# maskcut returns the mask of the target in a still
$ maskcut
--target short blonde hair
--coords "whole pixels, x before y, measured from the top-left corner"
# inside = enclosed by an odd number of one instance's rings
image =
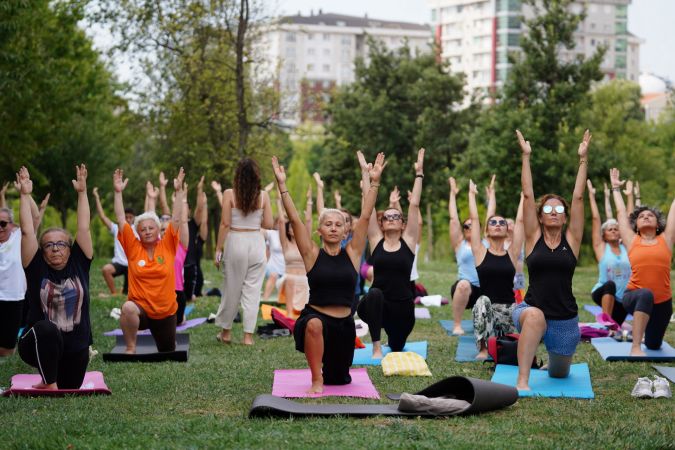
[[[319,217],[318,222],[319,220],[319,226],[321,226],[324,222],[329,214],[336,214],[340,216],[343,220],[343,223],[345,220],[344,213],[340,210],[332,208],[326,208],[320,213]]]
[[[148,211],[135,217],[134,222],[134,228],[138,229],[138,226],[142,221],[147,220],[153,220],[156,224],[158,228],[161,228],[161,224],[159,218],[156,213],[152,211]]]

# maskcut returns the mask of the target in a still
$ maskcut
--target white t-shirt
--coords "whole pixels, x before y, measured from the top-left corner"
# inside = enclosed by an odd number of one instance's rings
[[[266,242],[269,248],[270,254],[267,264],[267,271],[270,273],[284,274],[285,270],[285,261],[279,235],[280,231],[272,229],[274,230],[265,230]]]
[[[420,246],[419,242],[415,247],[415,254],[412,268],[411,272],[410,281],[415,281],[419,279],[419,275],[417,267],[418,255],[420,247]]]
[[[112,263],[119,264],[124,266],[128,266],[128,261],[126,255],[122,246],[117,237],[118,233],[118,224],[113,222],[111,224],[110,231],[114,238],[114,255],[112,259]],[[132,227],[135,235],[137,231]]]
[[[21,259],[21,229],[15,228],[6,242],[0,244],[0,301],[19,301],[24,299],[27,286]]]

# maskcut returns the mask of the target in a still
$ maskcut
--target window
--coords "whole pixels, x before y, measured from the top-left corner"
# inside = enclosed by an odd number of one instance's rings
[[[432,9],[431,12],[431,22],[434,23],[436,22],[437,13],[436,9]]]
[[[344,45],[351,45],[352,41],[351,38],[347,36],[343,36],[341,39],[341,44]]]
[[[314,71],[314,64],[307,64],[307,71],[309,72]]]
[[[591,39],[590,44],[593,48],[594,47],[596,46],[596,42],[595,39]]]
[[[287,33],[286,34],[286,41],[289,42],[295,42],[296,40],[296,34],[294,33],[289,32]]]
[[[500,16],[498,24],[499,28],[520,29],[521,22],[520,17],[516,16]]]
[[[314,56],[316,54],[316,50],[313,48],[308,48],[307,50],[307,54],[311,56]]]
[[[330,72],[330,66],[329,64],[325,64],[322,66],[323,72]]]
[[[323,56],[330,56],[330,49],[323,49]]]
[[[295,57],[296,54],[295,47],[286,47],[286,52],[285,52],[287,57]]]
[[[625,55],[617,54],[615,57],[615,67],[618,69],[625,69],[626,67],[626,57]]]
[[[497,11],[501,11],[508,12],[508,11],[515,12],[520,12],[521,8],[521,0],[497,0]]]
[[[615,23],[615,34],[627,34],[627,22],[623,21],[619,21]]]
[[[497,61],[500,64],[504,64],[508,63],[508,52],[505,50],[501,50],[498,52]]]
[[[627,18],[627,5],[618,5],[615,8],[616,19],[623,18]]]
[[[323,40],[326,41],[330,41],[330,35],[331,34],[325,33],[323,35]]]
[[[336,25],[339,26],[343,27],[346,26],[346,22],[342,21],[336,21]]]
[[[498,35],[498,46],[509,46],[516,47],[520,45],[520,33],[502,33]]]
[[[307,40],[313,40],[314,38],[314,34],[312,33],[308,33],[307,36]]]

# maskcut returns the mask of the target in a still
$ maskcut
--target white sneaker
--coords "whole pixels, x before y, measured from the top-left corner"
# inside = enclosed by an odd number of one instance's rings
[[[646,377],[639,377],[631,393],[631,397],[642,398],[653,398],[654,396],[652,389],[653,385],[652,381]]]
[[[653,397],[656,398],[671,398],[672,394],[668,380],[662,377],[654,376],[653,386],[654,390]]]

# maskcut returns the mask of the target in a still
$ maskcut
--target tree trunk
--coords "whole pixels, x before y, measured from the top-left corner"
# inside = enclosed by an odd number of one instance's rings
[[[237,115],[238,126],[239,130],[238,151],[239,156],[242,157],[246,154],[246,148],[250,127],[247,114],[246,99],[246,85],[244,63],[244,56],[246,35],[249,18],[249,4],[248,0],[240,0],[239,15],[236,39],[235,44],[236,59],[235,78],[236,85]]]
[[[425,262],[428,262],[433,259],[433,227],[431,209],[431,205],[429,201],[426,206],[427,223],[427,227],[426,225],[428,242],[427,245],[427,251],[425,255]]]

